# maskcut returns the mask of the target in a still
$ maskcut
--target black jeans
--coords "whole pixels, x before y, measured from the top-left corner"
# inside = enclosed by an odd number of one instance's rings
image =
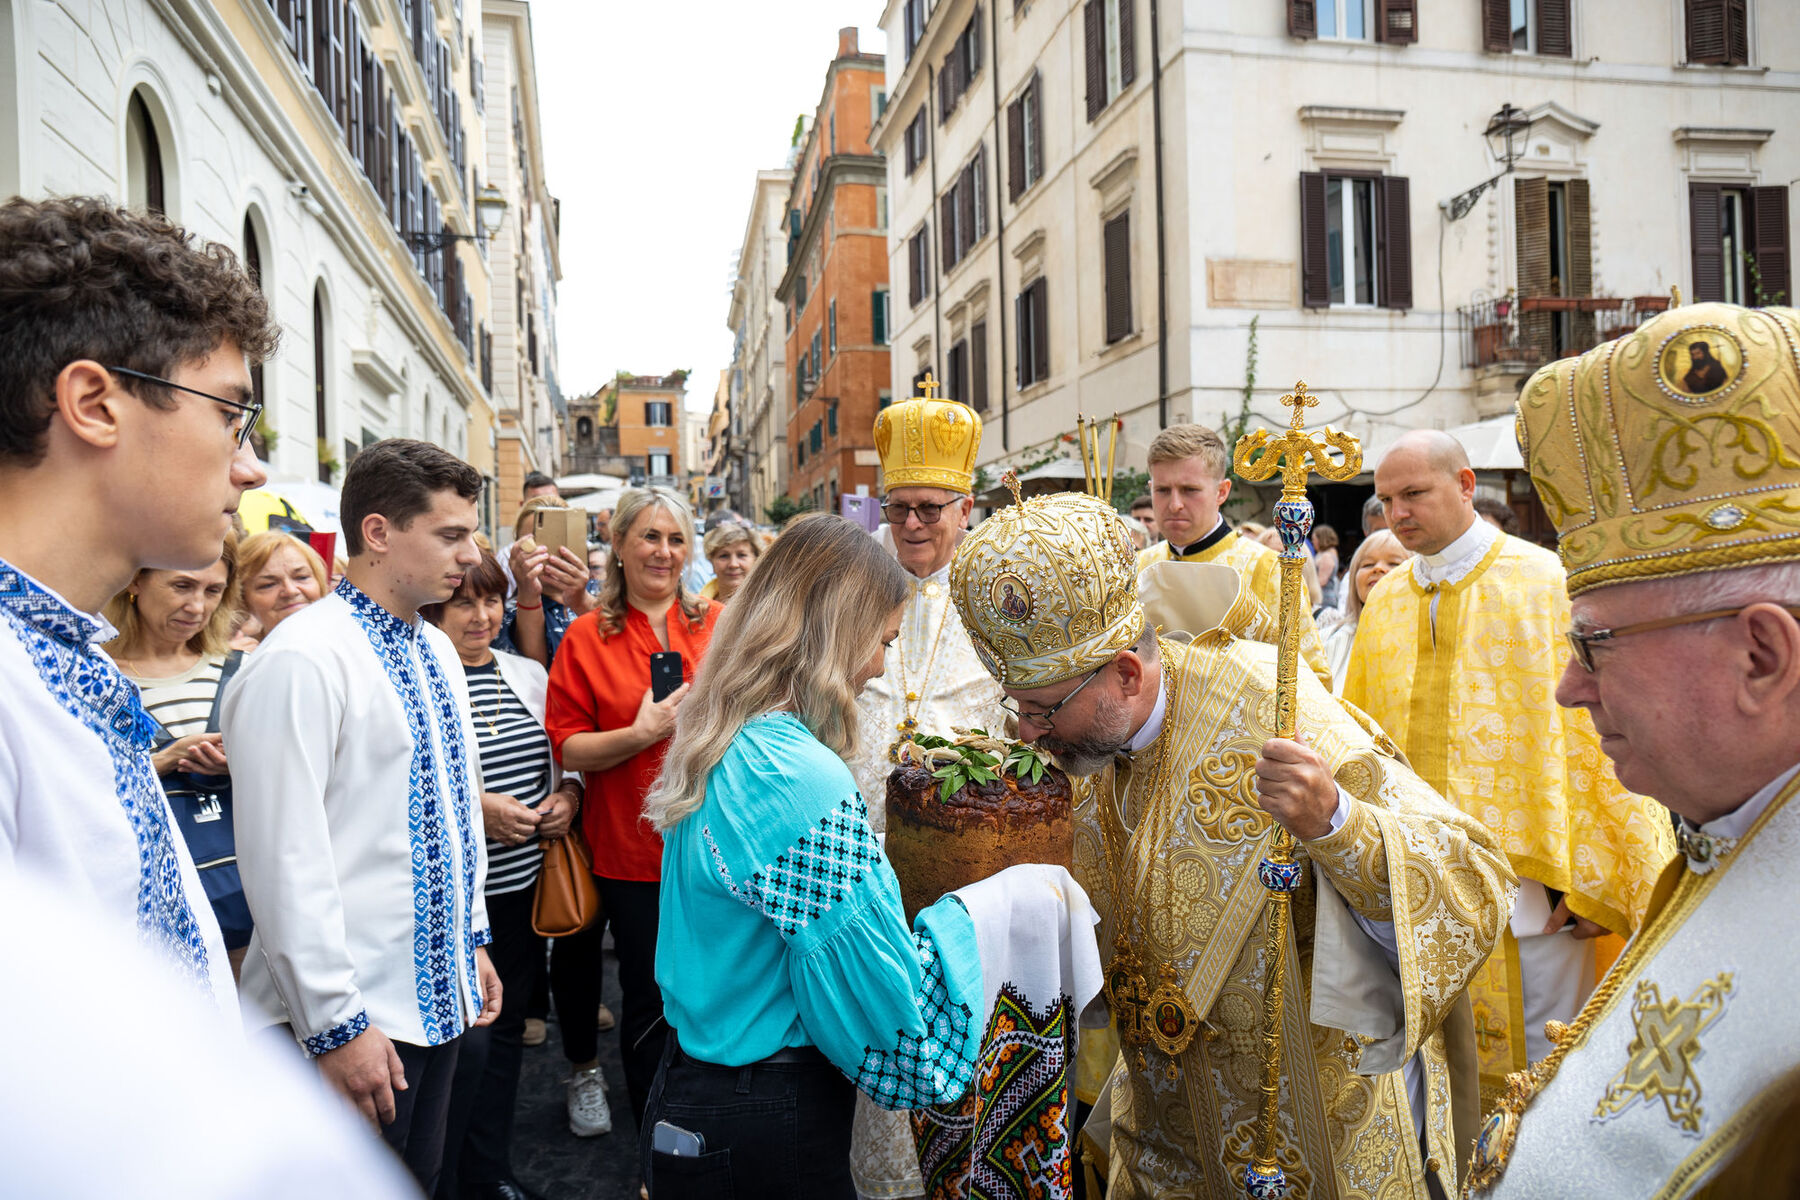
[[[394,1040],[393,1046],[401,1062],[408,1089],[394,1092],[396,1119],[382,1129],[382,1137],[400,1158],[426,1195],[432,1194],[437,1185],[444,1153],[449,1106],[456,1063],[464,1040],[463,1036],[430,1048]]]
[[[611,926],[618,961],[622,998],[617,1020],[625,1078],[634,1118],[642,1126],[644,1108],[663,1049],[667,1027],[663,1017],[662,997],[654,972],[660,889],[658,882],[626,881],[596,877],[606,917]],[[573,1064],[592,1060],[597,1040],[593,1025],[601,994],[602,974],[599,928],[557,941],[552,966],[556,1002],[563,1033],[565,1053]]]
[[[640,1136],[640,1154],[652,1200],[854,1200],[856,1192],[848,1166],[856,1091],[850,1081],[817,1051],[794,1051],[744,1067],[723,1067],[700,1062],[680,1052],[671,1033],[652,1089]],[[653,1129],[661,1120],[701,1136],[705,1152],[690,1159],[653,1151]]]
[[[510,1152],[523,1046],[522,1037],[535,970],[542,969],[543,941],[531,927],[536,888],[529,887],[485,898],[493,940],[487,950],[502,984],[501,1013],[492,1026],[471,1029],[462,1036],[450,1108],[443,1170],[437,1193],[442,1200],[455,1200],[460,1186],[512,1179]]]

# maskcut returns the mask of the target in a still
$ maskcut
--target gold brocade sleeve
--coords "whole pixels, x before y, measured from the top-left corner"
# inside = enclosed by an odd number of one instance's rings
[[[1397,936],[1400,983],[1406,1011],[1403,1062],[1434,1033],[1502,938],[1516,892],[1516,875],[1489,829],[1440,797],[1401,759],[1391,753],[1311,678],[1300,678],[1300,730],[1331,767],[1336,781],[1355,801],[1338,833],[1301,845],[1347,903],[1368,920],[1392,922]]]

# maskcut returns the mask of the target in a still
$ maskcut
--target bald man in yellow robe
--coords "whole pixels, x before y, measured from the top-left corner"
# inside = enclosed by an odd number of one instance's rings
[[[1374,718],[1404,750],[1415,770],[1439,793],[1492,830],[1521,880],[1507,938],[1471,986],[1484,1098],[1496,1098],[1508,1074],[1549,1053],[1545,1021],[1571,1021],[1596,981],[1594,939],[1608,932],[1629,935],[1640,923],[1659,872],[1675,853],[1671,825],[1660,805],[1627,791],[1616,779],[1587,712],[1558,708],[1553,693],[1568,656],[1569,600],[1557,555],[1503,533],[1478,517],[1473,507],[1476,478],[1460,443],[1439,431],[1414,431],[1395,444],[1376,469],[1376,486],[1393,532],[1416,556],[1377,584],[1363,607],[1343,695]]]

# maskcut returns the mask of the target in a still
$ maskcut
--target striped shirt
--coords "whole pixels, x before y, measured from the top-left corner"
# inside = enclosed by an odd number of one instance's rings
[[[464,665],[485,791],[508,795],[534,808],[549,795],[551,781],[549,761],[550,745],[544,729],[500,675],[495,662],[477,667]],[[516,847],[489,839],[486,893],[492,895],[517,891],[535,885],[541,866],[543,849],[535,836]]]
[[[176,675],[163,677],[143,677],[124,672],[139,688],[144,709],[176,739],[205,731],[222,674],[224,656],[202,656],[193,667]]]

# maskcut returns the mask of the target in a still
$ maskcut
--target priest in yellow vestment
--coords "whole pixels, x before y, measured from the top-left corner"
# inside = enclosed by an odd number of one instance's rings
[[[978,654],[1009,696],[1023,736],[1052,751],[1077,780],[1076,873],[1098,909],[1107,998],[1122,1050],[1083,1140],[1102,1146],[1111,1200],[1235,1196],[1252,1150],[1259,1109],[1267,893],[1256,874],[1278,819],[1296,835],[1308,871],[1295,899],[1288,954],[1279,1159],[1298,1196],[1424,1200],[1428,1173],[1453,1192],[1458,1159],[1475,1131],[1476,1097],[1454,1094],[1446,1059],[1474,1054],[1463,988],[1497,943],[1512,900],[1512,873],[1484,827],[1435,796],[1382,737],[1371,735],[1306,671],[1299,681],[1299,740],[1275,739],[1276,649],[1234,636],[1228,615],[1187,642],[1158,638],[1139,601],[1135,561],[1125,528],[1111,508],[1090,496],[1059,495],[1004,508],[964,539],[951,568],[951,591]],[[1228,571],[1220,597],[1242,598],[1238,579]]]
[[[1231,492],[1230,453],[1217,433],[1199,424],[1177,424],[1160,431],[1149,445],[1148,458],[1152,502],[1163,541],[1136,554],[1139,572],[1160,561],[1224,564],[1239,572],[1252,596],[1272,615],[1280,609],[1279,556],[1266,546],[1238,535],[1220,512]],[[1332,681],[1325,648],[1310,614],[1302,613],[1301,657],[1329,691]]]
[[[1674,853],[1671,825],[1659,804],[1625,790],[1613,773],[1588,714],[1558,707],[1552,693],[1567,657],[1568,599],[1557,557],[1480,519],[1473,506],[1475,475],[1460,444],[1441,431],[1416,431],[1401,438],[1379,463],[1374,478],[1392,530],[1415,556],[1376,584],[1361,613],[1343,694],[1391,735],[1431,787],[1490,829],[1521,879],[1505,942],[1471,987],[1484,1099],[1496,1100],[1509,1073],[1548,1053],[1545,1022],[1571,1020],[1595,982],[1594,938],[1607,931],[1627,935],[1638,926],[1657,875]]]
[[[1791,1178],[1755,1178],[1757,1164],[1733,1162],[1742,1148],[1765,1137],[1792,1144],[1792,1126],[1766,1128],[1767,1117],[1780,1118],[1800,1061],[1793,1006],[1800,983],[1800,600],[1800,310],[1699,304],[1658,314],[1628,335],[1538,371],[1521,393],[1517,434],[1533,482],[1557,531],[1572,602],[1571,654],[1555,698],[1589,712],[1622,784],[1659,800],[1679,818],[1680,855],[1653,888],[1643,925],[1570,1027],[1556,1029],[1550,1054],[1509,1080],[1507,1093],[1482,1129],[1469,1174],[1474,1192],[1511,1200],[1546,1196],[1727,1197],[1787,1194]]]

